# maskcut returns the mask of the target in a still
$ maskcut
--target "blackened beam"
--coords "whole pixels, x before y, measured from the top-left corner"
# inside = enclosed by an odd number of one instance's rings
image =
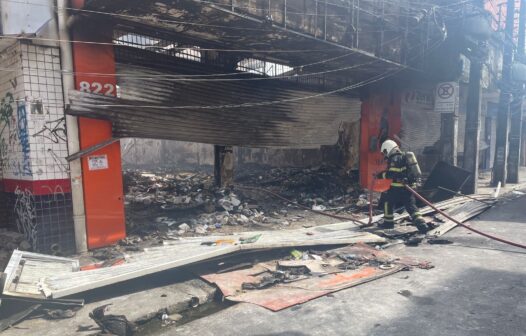
[[[352,51],[355,53],[365,55],[372,58],[376,59],[399,68],[403,67],[402,64],[394,62],[390,60],[380,57],[378,57],[371,53],[364,50],[354,48],[343,45],[338,43],[332,42],[326,39],[321,39],[311,35],[294,30],[290,29],[285,26],[278,25],[271,22],[274,29],[284,32],[299,36],[308,40],[314,40],[341,50]],[[256,23],[261,26],[261,25],[268,24],[265,20],[256,18],[245,14],[233,11],[229,9],[223,8],[219,6],[207,3],[206,7],[209,7],[227,14],[232,15]]]

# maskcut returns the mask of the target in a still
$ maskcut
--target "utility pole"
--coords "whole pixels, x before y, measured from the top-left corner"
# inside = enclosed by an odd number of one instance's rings
[[[514,22],[515,0],[507,0],[506,21],[504,42],[502,80],[499,102],[499,109],[497,119],[496,147],[493,171],[492,184],[495,187],[500,181],[503,187],[506,183],[507,169],[508,139],[508,125],[510,114],[510,104],[512,96],[511,89],[511,71],[513,59],[513,42]]]
[[[472,52],[470,56],[470,70],[465,130],[464,149],[464,160],[463,167],[471,173],[471,176],[464,187],[464,193],[471,194],[477,193],[479,157],[480,125],[481,111],[481,87],[482,69],[484,61],[484,51],[487,47],[481,42]]]
[[[479,40],[475,48],[474,46],[468,56],[470,60],[470,69],[466,116],[464,147],[464,158],[463,167],[471,173],[471,177],[466,183],[463,191],[467,194],[472,194],[477,193],[479,172],[478,168],[479,164],[480,123],[481,115],[481,95],[482,85],[481,85],[483,65],[487,56],[487,42],[484,40]],[[479,1],[477,4],[479,8],[483,8],[483,2]]]
[[[87,251],[87,242],[86,219],[84,200],[84,188],[83,184],[81,158],[69,162],[69,173],[71,181],[73,220],[76,249],[77,253],[83,253]],[[62,79],[63,90],[65,102],[69,104],[69,92],[74,90],[75,86],[73,72],[73,57],[69,31],[67,25],[69,17],[68,13],[69,1],[65,0],[57,0],[57,27],[60,44],[61,59]],[[77,117],[66,115],[66,126],[67,134],[68,154],[78,153],[80,150],[79,129]]]
[[[519,171],[521,147],[522,123],[523,119],[522,110],[524,95],[524,84],[520,83],[516,89],[517,91],[510,108],[511,112],[510,135],[509,140],[510,142],[509,147],[507,183],[519,183]],[[526,0],[520,0],[520,10],[518,34],[518,48],[517,59],[524,64],[526,62],[525,55],[525,46]]]

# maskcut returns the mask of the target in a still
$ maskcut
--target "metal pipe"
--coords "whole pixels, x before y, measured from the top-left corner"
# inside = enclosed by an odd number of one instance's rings
[[[113,137],[109,139],[95,145],[91,146],[76,153],[72,154],[67,157],[66,156],[66,161],[70,162],[71,161],[77,160],[105,147],[116,142],[120,140],[120,138],[115,138]]]
[[[286,30],[287,26],[287,0],[284,0],[284,4],[283,17],[283,25]]]
[[[356,11],[356,43],[355,48],[359,48],[359,40],[360,22],[360,0],[357,0],[357,5],[355,9]],[[354,4],[354,1],[353,2]]]
[[[460,192],[451,190],[450,189],[440,186],[437,188],[455,195],[465,197],[479,202],[489,206],[493,206],[493,204],[476,198],[468,195],[466,195]]]
[[[77,253],[87,252],[86,216],[85,215],[83,186],[81,161],[78,159],[73,161],[69,162],[73,210],[73,217],[76,249]],[[68,0],[57,0],[57,27],[60,43],[63,91],[65,104],[69,104],[69,92],[75,89],[75,84],[73,74],[73,58],[69,32],[67,25],[68,21],[68,13],[66,8],[70,7]],[[80,151],[80,147],[78,123],[77,117],[66,114],[66,126],[67,134],[68,154],[72,154]]]
[[[526,43],[526,0],[521,0],[520,3],[519,25],[518,32],[518,54],[523,58],[526,53],[526,49],[525,51]],[[521,61],[525,61],[522,58]]]
[[[315,25],[314,38],[317,38],[318,22],[318,0],[315,0]]]
[[[351,20],[351,24],[353,28],[353,34],[351,47],[356,47],[356,43],[358,36],[358,26],[356,25],[355,16],[356,18],[355,11],[356,13],[355,4],[356,0],[352,0],[352,7]]]

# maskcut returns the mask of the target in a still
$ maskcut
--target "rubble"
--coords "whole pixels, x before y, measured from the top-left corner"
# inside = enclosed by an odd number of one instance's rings
[[[128,224],[130,231],[140,233],[157,230],[166,231],[174,231],[181,236],[191,234],[205,234],[212,230],[220,229],[225,226],[240,225],[244,226],[267,221],[263,211],[258,211],[257,207],[242,201],[241,196],[235,193],[233,189],[220,189],[215,187],[211,176],[201,173],[155,174],[151,173],[128,171],[125,175],[126,203],[128,215]],[[150,220],[152,214],[157,216],[153,225]]]
[[[129,170],[124,173],[125,194],[128,232],[144,235],[157,231],[173,233],[180,236],[207,234],[217,230],[224,232],[242,231],[253,226],[264,226],[287,227],[305,219],[296,203],[312,210],[329,213],[330,211],[345,212],[361,211],[362,203],[355,204],[361,190],[356,184],[355,178],[341,173],[334,168],[322,166],[308,169],[286,168],[278,168],[261,171],[249,170],[239,177],[236,185],[229,188],[217,188],[213,182],[213,177],[205,173],[171,172],[145,172]],[[246,190],[243,186],[254,186],[267,189],[289,198],[291,203]]]
[[[402,258],[383,251],[379,251],[367,245],[359,243],[340,248],[319,250],[305,249],[294,249],[278,258],[261,262],[250,263],[232,270],[201,274],[202,278],[217,285],[227,300],[237,302],[246,302],[259,305],[273,311],[277,311],[347,288],[390,275],[403,270],[410,270],[414,267],[429,269],[433,267],[429,262],[410,258]]]
[[[213,195],[212,191],[213,181],[212,177],[208,175],[200,173],[179,173],[175,174],[142,172],[127,170],[124,175],[124,182],[126,195],[125,200],[128,204],[132,204],[136,206],[143,205],[152,205],[161,207],[166,210],[177,208],[187,208],[198,207],[213,199]]]
[[[107,333],[120,336],[130,336],[134,334],[135,327],[132,323],[127,320],[126,316],[122,315],[105,314],[107,307],[111,305],[109,304],[95,308],[89,315],[91,319],[92,318],[100,328],[103,333]]]

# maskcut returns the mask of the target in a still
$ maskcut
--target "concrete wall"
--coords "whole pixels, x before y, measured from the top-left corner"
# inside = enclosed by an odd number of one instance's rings
[[[60,68],[59,48],[38,46],[21,43],[17,43],[4,50],[0,67],[9,69],[0,84],[1,109],[0,116],[0,157],[3,179],[25,180],[30,181],[64,179],[68,178],[68,166],[66,161],[67,151],[64,109]]]
[[[9,69],[1,75],[0,90],[0,165],[3,179],[14,178],[28,180],[33,178],[30,156],[30,141],[28,133],[28,123],[26,103],[26,95],[24,79],[24,73],[22,65],[21,46],[18,42],[3,50],[0,65],[3,69]]]
[[[60,64],[59,47],[41,46],[18,41],[0,52],[0,67],[5,70],[0,78],[0,163],[1,171],[0,182],[3,190],[1,202],[6,205],[0,223],[5,223],[24,234],[33,249],[45,252],[50,250],[54,244],[56,249],[65,251],[74,248],[71,198],[68,165],[65,159],[67,155],[66,133]]]

